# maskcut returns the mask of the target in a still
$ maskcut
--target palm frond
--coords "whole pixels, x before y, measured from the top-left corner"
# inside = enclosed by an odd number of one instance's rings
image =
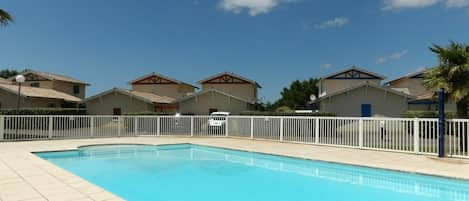
[[[1,9],[0,10],[0,26],[5,26],[9,24],[14,21],[13,17],[6,11]]]

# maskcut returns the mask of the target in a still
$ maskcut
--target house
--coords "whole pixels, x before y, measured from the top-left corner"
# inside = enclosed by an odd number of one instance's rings
[[[380,116],[399,117],[404,116],[408,108],[408,102],[415,98],[410,95],[394,89],[387,87],[381,85],[381,81],[387,78],[379,74],[365,70],[355,66],[322,77],[318,83],[319,91],[319,97],[318,99],[320,110],[324,112],[334,113],[339,116],[359,116],[363,117]]]
[[[409,110],[418,111],[436,111],[438,106],[437,97],[435,97],[435,92],[425,87],[424,82],[425,73],[426,73],[432,68],[427,68],[392,80],[386,83],[385,85],[395,90],[400,91],[407,94],[415,97],[415,99],[409,101]],[[447,111],[456,111],[456,107],[454,103],[448,102],[445,107]]]
[[[24,86],[26,87],[21,87],[20,104],[21,108],[61,108],[76,107],[78,103],[80,103],[82,99],[72,96],[68,94],[51,89],[32,87]],[[0,109],[13,109],[17,108],[18,100],[18,92],[19,86],[11,84],[0,84]]]
[[[20,74],[25,75],[25,82],[22,84],[20,96],[18,97],[19,86],[15,82],[15,77],[12,77],[5,80],[1,80],[0,87],[0,109],[9,109],[16,108],[18,99],[20,100],[20,106],[23,108],[68,108],[78,107],[79,104],[85,96],[85,89],[88,84],[79,80],[66,76],[36,71],[28,70]]]
[[[89,114],[110,115],[117,115],[129,113],[146,112],[160,112],[202,115],[209,114],[215,111],[226,111],[238,115],[241,111],[252,110],[257,100],[257,91],[260,86],[257,82],[241,76],[231,73],[222,73],[200,81],[202,88],[199,92],[195,92],[198,87],[157,73],[153,73],[141,77],[129,82],[131,89],[121,89],[115,88],[90,97],[85,100]]]
[[[224,72],[209,77],[199,81],[199,83],[202,87],[202,90],[192,95],[176,100],[178,104],[178,112],[185,114],[195,114],[204,115],[219,111],[229,112],[232,114],[240,114],[242,111],[253,110],[258,98],[258,89],[262,87],[255,81],[245,77],[229,72]]]
[[[350,87],[353,86],[359,85],[363,83],[367,83],[371,85],[380,85],[382,80],[386,79],[386,77],[366,70],[355,66],[351,67],[322,77],[318,83],[319,93],[319,97],[325,96],[325,95],[341,91]]]
[[[125,89],[114,88],[95,95],[88,98],[84,101],[87,106],[88,113],[95,115],[119,115],[128,113],[147,112],[169,112],[167,113],[177,112],[177,104],[173,102],[177,99],[194,94],[197,87],[182,81],[163,75],[155,73],[150,73],[128,82],[131,86],[131,90]]]
[[[224,72],[209,77],[199,81],[199,83],[202,87],[202,91],[210,89],[215,89],[224,92],[251,102],[257,102],[258,96],[258,91],[261,87],[259,83],[255,81],[245,77],[229,72]]]
[[[89,84],[74,78],[67,76],[50,73],[31,70],[27,70],[21,73],[25,78],[25,82],[21,85],[26,86],[40,88],[50,89],[65,93],[78,98],[84,99],[86,95],[86,88]],[[15,83],[15,76],[11,77],[8,80]]]
[[[170,97],[157,95],[157,94],[132,90],[124,89],[115,88],[108,90],[90,97],[85,100],[87,106],[87,110],[89,114],[96,115],[118,115],[130,113],[154,111],[155,112],[176,112],[177,106],[172,102],[176,99]]]
[[[154,73],[150,73],[152,74],[145,75],[134,80],[129,82],[132,88],[132,91],[136,91],[157,94],[161,96],[171,97],[175,99],[183,97],[189,95],[193,94],[198,87],[160,74]]]

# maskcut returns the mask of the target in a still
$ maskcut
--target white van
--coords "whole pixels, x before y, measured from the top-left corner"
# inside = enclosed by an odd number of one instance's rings
[[[225,125],[227,120],[227,116],[231,115],[230,114],[229,112],[214,112],[210,114],[209,122],[209,126],[212,127],[221,127]]]

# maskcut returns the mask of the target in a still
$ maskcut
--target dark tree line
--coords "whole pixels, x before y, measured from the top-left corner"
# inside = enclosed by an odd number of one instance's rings
[[[310,97],[313,94],[317,96],[319,91],[318,87],[316,86],[320,79],[315,78],[311,78],[303,81],[297,80],[293,81],[288,87],[283,88],[281,92],[280,91],[281,98],[273,103],[265,103],[265,110],[274,111],[278,109],[283,109],[281,110],[290,109],[292,110],[297,109],[304,109],[308,108],[309,110],[311,104]]]
[[[13,76],[18,75],[20,72],[16,70],[10,69],[3,69],[5,70],[0,70],[0,77],[3,78],[9,78]]]

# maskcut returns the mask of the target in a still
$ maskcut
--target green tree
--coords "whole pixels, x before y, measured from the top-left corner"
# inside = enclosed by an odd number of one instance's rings
[[[5,26],[11,23],[12,21],[13,23],[13,17],[6,11],[2,9],[0,9],[0,26]]]
[[[434,45],[429,49],[438,56],[440,62],[439,66],[430,70],[425,76],[424,83],[428,88],[434,90],[444,89],[447,95],[448,99],[456,103],[457,105],[457,113],[458,117],[468,117],[469,95],[469,46],[461,43],[452,42],[447,46]]]
[[[274,103],[268,106],[268,110],[274,110],[280,107],[286,106],[287,107],[293,109],[309,108],[310,102],[310,96],[313,94],[317,96],[318,94],[318,88],[316,85],[320,79],[313,78],[309,78],[311,79],[300,81],[301,80],[296,80],[291,83],[289,87],[284,87],[281,93],[281,98]]]
[[[4,69],[6,70],[0,70],[0,77],[3,78],[9,78],[11,77],[19,74],[20,73],[16,70]]]

